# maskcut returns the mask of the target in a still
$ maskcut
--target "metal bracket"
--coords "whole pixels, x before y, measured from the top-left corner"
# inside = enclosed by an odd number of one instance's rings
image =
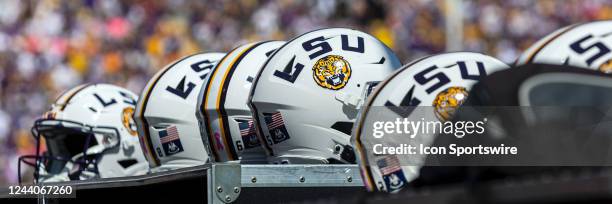
[[[214,197],[215,194],[217,199],[213,199],[212,203],[231,203],[237,199],[241,191],[242,191],[240,182],[241,168],[240,164],[236,163],[224,163],[220,164],[213,164],[210,170],[212,172],[208,176],[210,180],[208,188],[209,194],[209,199]],[[211,204],[211,199],[209,202]]]
[[[208,171],[208,203],[218,203],[216,204],[230,203],[236,201],[243,188],[297,187],[358,187],[363,185],[357,165],[292,165],[294,164],[280,165],[242,164],[232,162],[230,163],[213,163]]]
[[[242,170],[241,181],[243,187],[314,187],[363,186],[360,174],[359,169],[356,165],[241,165]]]

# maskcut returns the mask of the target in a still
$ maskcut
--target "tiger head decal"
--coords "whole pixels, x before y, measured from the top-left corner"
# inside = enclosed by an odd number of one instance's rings
[[[124,108],[121,116],[122,118],[122,123],[123,125],[130,134],[130,135],[134,136],[138,136],[135,120],[134,122],[133,117],[134,111],[135,111],[133,107],[127,107],[125,108]]]
[[[348,82],[351,75],[351,68],[349,63],[342,56],[336,55],[328,55],[318,60],[312,68],[313,72],[313,77],[316,83],[320,86],[329,89],[333,90],[337,90],[341,89],[346,86]]]
[[[600,64],[599,71],[600,71],[607,74],[611,74],[612,72],[612,59],[609,60],[601,65]]]
[[[432,105],[434,109],[435,114],[439,120],[444,121],[451,119],[458,107],[467,99],[468,93],[465,87],[451,87],[439,93],[434,100]]]

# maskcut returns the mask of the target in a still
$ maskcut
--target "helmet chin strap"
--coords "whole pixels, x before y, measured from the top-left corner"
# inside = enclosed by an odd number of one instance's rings
[[[97,145],[87,149],[85,153],[80,153],[72,157],[72,161],[83,161],[81,162],[73,162],[71,167],[68,173],[68,177],[72,180],[84,180],[94,178],[99,174],[97,166],[97,158],[92,162],[91,162],[85,158],[84,159],[85,155],[89,156],[90,155],[98,155],[104,152],[104,150],[107,148],[102,145]]]
[[[45,169],[46,169],[44,164],[40,164],[39,167],[39,172],[41,172],[40,176],[36,182],[39,183],[39,182],[43,183],[52,182],[59,182],[70,181],[70,171],[74,165],[71,161],[67,161],[67,162],[59,173],[53,174],[47,173]]]
[[[61,182],[70,181],[70,180],[69,176],[65,176],[70,174],[69,173],[68,170],[63,170],[62,173],[58,174],[41,174],[41,178],[38,178],[41,180],[37,181],[43,183],[56,182]]]
[[[335,99],[343,103],[343,104],[355,109],[359,109],[361,107],[362,103],[363,100],[362,100],[361,96],[354,95],[350,94],[340,91],[337,91],[335,95]]]

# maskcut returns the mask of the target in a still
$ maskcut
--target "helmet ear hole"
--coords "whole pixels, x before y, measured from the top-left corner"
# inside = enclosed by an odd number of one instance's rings
[[[353,124],[354,124],[353,122],[343,121],[339,121],[335,123],[331,126],[331,128],[339,131],[345,134],[350,135],[351,135],[352,131]]]
[[[135,159],[123,159],[125,160],[121,160],[117,161],[121,167],[125,169],[128,168],[133,165],[137,163],[138,161]]]

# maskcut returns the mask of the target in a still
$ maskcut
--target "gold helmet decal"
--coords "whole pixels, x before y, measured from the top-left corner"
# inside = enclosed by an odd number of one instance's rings
[[[439,93],[434,100],[432,105],[434,108],[435,114],[440,121],[446,121],[450,119],[454,114],[457,108],[467,99],[468,93],[465,87],[451,87]]]
[[[336,55],[328,55],[318,60],[313,67],[313,77],[316,83],[320,86],[329,89],[333,90],[337,90],[341,89],[346,86],[348,82],[351,75],[351,70],[350,65],[342,56]]]
[[[122,118],[122,123],[126,129],[132,136],[136,136],[138,135],[135,122],[133,119],[134,109],[133,107],[127,107],[123,109]]]
[[[611,59],[599,66],[599,71],[600,71],[607,74],[612,74],[612,59]]]

